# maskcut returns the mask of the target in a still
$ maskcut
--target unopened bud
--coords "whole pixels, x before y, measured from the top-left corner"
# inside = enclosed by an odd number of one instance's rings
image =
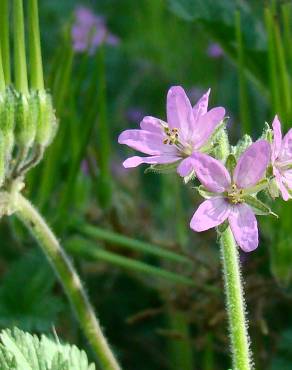
[[[21,147],[26,148],[31,148],[33,144],[35,138],[36,132],[36,110],[34,104],[33,97],[30,95],[25,95],[21,93],[16,93],[15,100],[16,98],[15,120],[16,128],[15,126],[17,144]]]
[[[50,94],[49,94],[44,91],[39,91],[37,94],[38,115],[37,130],[35,139],[36,143],[42,147],[46,147],[50,144],[54,137],[56,132],[57,126],[57,121]]]

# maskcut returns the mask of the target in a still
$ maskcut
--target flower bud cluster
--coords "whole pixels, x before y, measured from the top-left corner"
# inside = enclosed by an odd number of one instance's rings
[[[51,142],[55,134],[57,126],[57,122],[54,109],[52,103],[51,95],[45,91],[32,91],[27,94],[20,93],[11,87],[7,87],[4,91],[0,93],[0,187],[7,186],[13,181],[18,178],[22,178],[24,174],[41,160],[45,149]]]

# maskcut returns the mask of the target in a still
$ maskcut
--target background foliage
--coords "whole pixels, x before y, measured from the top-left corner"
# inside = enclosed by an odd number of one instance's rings
[[[212,105],[224,105],[230,118],[230,127],[233,144],[245,131],[255,138],[261,134],[265,120],[269,123],[277,112],[288,130],[292,119],[291,80],[292,55],[291,46],[292,9],[289,1],[277,1],[143,0],[137,2],[132,0],[64,1],[40,1],[40,12],[46,84],[52,92],[60,124],[58,134],[39,167],[33,170],[26,187],[26,193],[45,215],[75,262],[106,330],[107,335],[125,369],[221,370],[229,368],[228,343],[219,257],[214,233],[193,234],[187,225],[199,199],[193,189],[180,183],[173,174],[162,176],[153,173],[143,174],[144,169],[126,170],[120,165],[130,151],[117,145],[117,136],[125,128],[136,127],[144,114],[165,117],[165,100],[168,87],[180,83],[195,100],[211,86],[212,90]],[[261,218],[261,245],[253,254],[242,254],[242,259],[251,334],[257,368],[279,370],[291,368],[292,321],[289,314],[291,310],[291,205],[279,200],[275,211],[280,215],[279,221]],[[86,349],[90,359],[92,355],[74,320],[61,290],[44,258],[35,252],[36,246],[15,219],[3,219],[0,226],[1,242],[0,324],[3,328],[17,326],[25,330],[51,333],[53,327],[62,339]],[[74,53],[69,35],[75,10],[78,5],[88,6],[98,14],[105,16],[110,32],[120,37],[120,45],[100,47],[93,55]],[[223,50],[222,55],[212,56],[208,50],[215,41]]]

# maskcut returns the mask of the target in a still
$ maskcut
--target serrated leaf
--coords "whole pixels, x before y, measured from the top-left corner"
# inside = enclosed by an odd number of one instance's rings
[[[10,370],[95,370],[95,366],[93,363],[89,364],[87,357],[84,351],[79,350],[76,346],[72,346],[65,344],[57,343],[43,335],[40,339],[36,335],[32,335],[16,328],[12,330],[3,330],[0,335],[2,343],[0,346],[0,369],[3,370],[9,369]]]
[[[245,202],[251,207],[256,215],[272,215],[276,217],[279,217],[274,213],[273,213],[269,207],[265,204],[259,200],[255,197],[250,195],[245,195],[244,198]]]
[[[48,331],[56,320],[59,313],[63,306],[61,300],[53,295],[52,292],[54,285],[55,279],[50,266],[41,254],[37,253],[31,253],[12,264],[8,272],[5,276],[0,286],[0,322],[1,326],[10,326],[17,325],[26,330]]]

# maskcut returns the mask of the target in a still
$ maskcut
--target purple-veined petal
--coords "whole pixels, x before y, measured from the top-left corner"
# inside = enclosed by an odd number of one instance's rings
[[[193,153],[191,157],[189,157],[189,164],[195,171],[196,175],[200,181],[209,191],[217,193],[221,193],[228,189],[231,183],[231,179],[229,174],[227,170],[222,163],[208,155],[199,152],[197,153]]]
[[[279,156],[279,160],[282,161],[290,161],[292,164],[292,129],[290,129],[284,137],[282,143],[281,151]]]
[[[195,213],[192,218],[190,224],[191,229],[198,232],[204,231],[217,226],[223,223],[228,217],[230,213],[231,207],[227,200],[222,197],[216,197],[206,200],[200,205]]]
[[[271,154],[271,150],[270,145],[266,140],[259,140],[251,145],[240,157],[234,171],[234,181],[239,188],[248,188],[254,185],[263,178],[267,167],[270,161]]]
[[[133,168],[138,166],[143,163],[148,164],[166,164],[173,163],[179,160],[180,159],[179,157],[171,156],[156,156],[146,157],[134,156],[127,159],[123,162],[123,166],[126,168]]]
[[[182,177],[186,177],[187,176],[194,170],[192,162],[192,157],[188,157],[188,158],[183,159],[179,165],[177,169],[177,173]]]
[[[134,129],[132,130],[126,130],[121,133],[118,139],[119,144],[124,144],[134,149],[146,154],[151,155],[160,155],[164,153],[170,153],[175,154],[177,149],[173,146],[163,143],[164,137],[162,133],[160,134],[155,133],[143,130]]]
[[[276,182],[279,189],[281,193],[282,197],[284,201],[288,201],[291,197],[286,187],[284,181],[285,183],[285,178],[281,173],[276,167],[273,167],[273,174],[274,172]]]
[[[194,118],[191,104],[184,90],[181,86],[174,86],[169,89],[167,96],[167,120],[168,124],[171,129],[177,128],[179,131],[179,135],[184,141],[188,138],[194,125]]]
[[[277,114],[274,119],[272,124],[273,130],[273,137],[274,135],[272,146],[272,161],[274,162],[279,155],[281,150],[282,141],[282,137],[281,124],[279,120]]]
[[[199,148],[205,144],[213,133],[215,129],[224,118],[225,114],[225,109],[222,107],[217,107],[212,109],[205,114],[199,117],[198,121],[196,123],[192,133],[192,140],[194,144],[195,148]]]
[[[193,108],[193,110],[194,120],[197,121],[199,117],[207,113],[209,97],[211,91],[210,87],[207,92],[200,98]]]
[[[140,125],[141,129],[147,131],[155,133],[160,134],[163,132],[163,124],[167,126],[167,124],[163,121],[157,118],[150,116],[145,116],[141,122]]]
[[[228,219],[230,224],[231,229],[237,243],[242,250],[246,252],[250,252],[254,250],[258,247],[258,228],[257,221],[255,215],[252,210],[249,206],[243,203],[244,204],[238,204],[233,206]]]

